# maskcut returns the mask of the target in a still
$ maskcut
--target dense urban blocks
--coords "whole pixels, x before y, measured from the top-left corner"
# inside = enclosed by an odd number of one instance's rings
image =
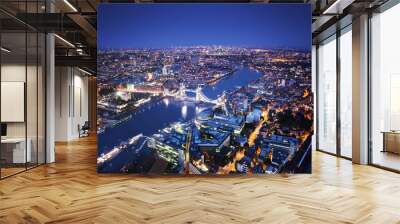
[[[311,49],[295,48],[289,42],[283,47],[250,46],[254,43],[250,36],[243,44],[231,45],[222,44],[217,38],[215,44],[197,45],[175,44],[186,41],[183,36],[177,41],[170,44],[175,47],[134,47],[127,41],[125,49],[116,48],[101,42],[98,56],[98,171],[104,173],[122,172],[133,173],[177,174],[271,174],[284,172],[297,173],[311,173],[311,137],[313,133],[313,95],[311,91]],[[261,9],[253,6],[245,10],[255,11],[247,16],[251,19],[266,13],[272,6],[262,5]],[[201,32],[211,32],[210,27],[181,27],[182,32],[190,33],[194,29],[201,29]],[[214,21],[224,33],[226,21]],[[230,11],[233,5],[219,5],[221,10]],[[134,20],[141,19],[139,14],[131,14]],[[199,7],[197,18],[204,11],[204,7]],[[134,10],[140,10],[140,6],[128,5]],[[286,5],[279,5],[284,14]],[[122,31],[113,35],[127,35]],[[149,35],[146,31],[135,35]],[[159,10],[160,5],[155,5],[153,10]],[[303,7],[299,7],[300,12],[307,12]],[[181,7],[189,7],[175,5],[177,11]],[[283,25],[282,29],[292,29]],[[305,32],[311,32],[307,26]],[[104,13],[111,13],[108,8]],[[153,29],[164,29],[159,26]],[[100,19],[99,26],[108,24],[102,24]],[[280,39],[279,35],[272,38]],[[161,27],[164,21],[159,21]]]

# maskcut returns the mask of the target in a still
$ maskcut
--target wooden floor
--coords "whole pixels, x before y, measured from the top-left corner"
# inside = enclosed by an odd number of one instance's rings
[[[249,177],[137,177],[131,175],[100,175],[96,173],[96,145],[95,138],[88,138],[78,142],[57,145],[57,163],[40,167],[0,181],[0,223],[173,223],[349,223],[400,223],[400,175],[368,166],[352,165],[350,161],[336,158],[316,151],[313,155],[313,175],[305,175]]]
[[[25,171],[26,169],[25,167],[21,168],[20,167],[14,168],[15,167],[11,167],[9,168],[0,168],[1,169],[1,173],[2,177],[1,175],[2,179],[4,177],[10,176],[17,173]]]
[[[393,169],[398,170],[400,170],[400,154],[390,153],[392,152],[382,152],[378,150],[375,150],[373,156],[373,163],[379,165]]]

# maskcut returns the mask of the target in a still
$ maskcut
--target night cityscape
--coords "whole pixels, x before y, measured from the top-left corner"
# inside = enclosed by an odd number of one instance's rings
[[[311,91],[311,55],[308,36],[309,30],[302,31],[291,29],[287,23],[308,23],[309,15],[303,18],[309,7],[289,7],[285,10],[294,10],[293,17],[280,22],[268,20],[268,9],[278,13],[273,7],[255,7],[247,5],[239,11],[248,18],[254,30],[249,30],[250,35],[244,35],[240,38],[224,38],[231,24],[238,25],[234,20],[234,10],[240,10],[238,6],[219,6],[225,13],[220,13],[217,18],[205,18],[202,14],[216,8],[188,5],[177,7],[172,4],[168,6],[133,6],[128,9],[104,7],[105,15],[112,17],[116,13],[123,18],[141,16],[139,12],[151,16],[163,26],[169,25],[170,30],[153,26],[151,31],[135,31],[134,23],[125,28],[107,26],[100,21],[99,27],[98,74],[98,154],[97,163],[99,172],[106,173],[122,172],[128,173],[183,174],[263,174],[286,173],[311,173],[311,137],[313,133],[313,95]],[[180,7],[185,7],[194,25],[190,27],[175,27],[170,25],[188,15],[174,14]],[[110,29],[119,29],[118,37],[106,36]],[[272,23],[277,23],[281,28],[268,35]],[[189,36],[194,32],[212,33],[212,35]],[[159,10],[169,6],[169,15],[163,15]],[[208,19],[217,21],[215,27],[202,25],[209,24]],[[290,40],[293,36],[296,31],[297,41]],[[117,39],[129,36],[130,40]],[[259,39],[266,34],[268,38]],[[148,39],[153,38],[149,46]]]

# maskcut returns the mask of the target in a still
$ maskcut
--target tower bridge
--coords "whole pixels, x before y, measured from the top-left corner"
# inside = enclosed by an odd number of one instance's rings
[[[139,87],[132,85],[127,86],[129,87],[123,88],[118,88],[117,90],[118,92],[135,93],[145,93],[158,94],[162,94],[165,96],[169,96],[181,98],[198,102],[210,103],[211,104],[220,105],[224,104],[226,100],[225,93],[225,91],[219,98],[215,99],[211,99],[204,95],[203,91],[202,93],[202,89],[199,85],[196,89],[187,89],[184,84],[181,84],[179,90],[175,92],[170,92],[166,89],[160,88],[161,87],[145,86],[139,86]],[[194,97],[187,95],[187,93],[195,93]]]
[[[209,104],[221,105],[225,104],[226,98],[225,93],[222,94],[219,98],[215,99],[211,99],[203,94],[202,89],[200,86],[195,89],[188,89],[182,84],[181,84],[179,89],[174,95],[174,96],[191,100],[198,102],[211,103]],[[195,96],[193,97],[187,95],[187,93],[195,93]]]

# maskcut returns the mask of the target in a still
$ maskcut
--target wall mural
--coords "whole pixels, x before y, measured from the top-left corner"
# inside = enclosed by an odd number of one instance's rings
[[[99,173],[177,174],[181,175],[196,174],[264,174],[287,173],[311,173],[311,138],[313,131],[313,97],[311,91],[311,9],[307,4],[113,4],[101,4],[98,9],[98,149],[97,168]]]

